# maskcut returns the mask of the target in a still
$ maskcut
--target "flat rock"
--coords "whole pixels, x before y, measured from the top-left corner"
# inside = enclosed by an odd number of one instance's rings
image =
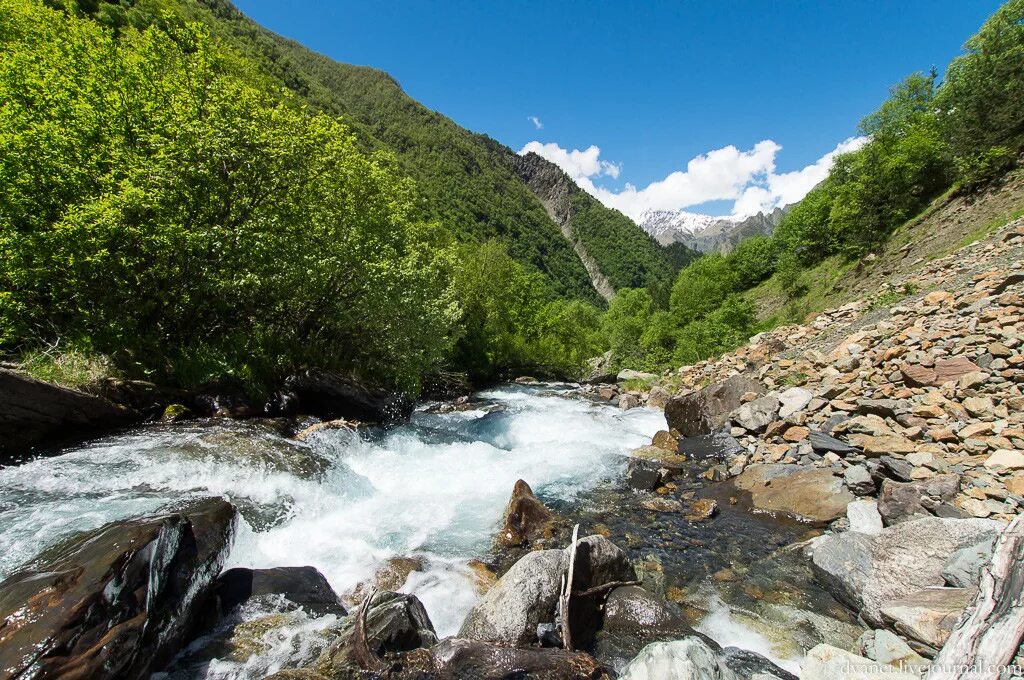
[[[844,479],[851,492],[858,496],[864,496],[873,494],[876,489],[875,483],[866,467],[862,465],[852,465],[844,470]]]
[[[960,549],[953,553],[942,570],[942,575],[947,584],[952,587],[965,588],[975,588],[979,586],[981,571],[990,561],[993,553],[995,539],[993,538]]]
[[[657,374],[639,371],[631,369],[623,369],[617,374],[616,379],[619,382],[623,382],[635,380],[644,381],[654,381],[658,376]]]
[[[559,680],[610,680],[610,676],[595,659],[586,653],[547,648],[516,648],[468,639],[446,638],[432,648],[424,667],[419,669],[409,663],[412,674],[402,677],[467,679],[478,680],[508,680],[514,678],[531,678]]]
[[[734,437],[725,432],[716,432],[711,434],[680,438],[677,447],[678,452],[685,455],[689,460],[702,461],[711,459],[718,460],[726,460],[732,456],[743,454],[745,450]]]
[[[775,419],[779,412],[780,403],[778,399],[771,395],[766,395],[743,404],[731,415],[732,420],[739,426],[750,432],[761,432]]]
[[[926,588],[944,586],[942,570],[952,554],[957,550],[997,535],[1004,526],[999,522],[981,519],[949,519],[927,517],[888,527],[876,535],[851,532],[823,536],[813,546],[812,566],[816,579],[837,598],[859,612],[868,623],[877,627],[885,625],[880,611],[891,602]]]
[[[998,471],[1003,470],[1013,470],[1024,469],[1024,451],[1001,449],[996,451],[984,461],[984,467],[990,470]]]
[[[780,418],[786,418],[804,409],[810,402],[814,396],[809,390],[799,387],[792,387],[779,394],[778,398],[781,405],[778,414]]]
[[[820,453],[833,452],[842,455],[856,453],[857,449],[843,441],[822,432],[812,430],[809,434],[808,439],[813,450]]]
[[[960,483],[958,475],[951,474],[947,475],[936,475],[928,479],[904,483],[887,480],[883,481],[878,500],[879,510],[887,526],[901,523],[932,514],[926,506],[941,503],[951,503],[955,498],[959,490]]]
[[[829,522],[845,515],[847,505],[856,499],[845,486],[842,477],[836,477],[829,469],[809,469],[796,465],[767,464],[748,466],[733,482],[737,488],[750,493],[752,506],[759,510],[788,515],[810,522]]]
[[[872,535],[880,533],[883,528],[882,518],[878,511],[877,504],[874,500],[865,500],[852,501],[847,507],[847,518],[850,525],[848,530]]]
[[[822,643],[810,650],[805,657],[800,676],[800,680],[920,680],[918,673],[903,672],[894,667],[877,662]]]
[[[882,608],[881,613],[884,620],[894,627],[897,632],[934,649],[939,649],[946,641],[967,605],[973,600],[977,592],[975,588],[953,588],[935,587],[922,590],[889,602]]]

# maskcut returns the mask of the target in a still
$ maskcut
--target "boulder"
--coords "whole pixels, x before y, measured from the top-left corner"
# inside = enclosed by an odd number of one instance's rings
[[[721,382],[704,388],[695,392],[670,399],[665,406],[666,419],[670,428],[676,428],[683,436],[694,436],[713,432],[721,428],[727,421],[730,413],[741,406],[741,397],[746,393],[764,394],[765,388],[758,382],[740,374]]]
[[[982,569],[990,562],[994,549],[995,538],[991,538],[955,551],[942,569],[942,577],[949,586],[961,588],[978,588]]]
[[[792,516],[803,521],[822,523],[829,522],[845,515],[847,505],[856,499],[845,486],[842,477],[836,477],[829,469],[809,469],[798,465],[764,464],[748,466],[733,482],[737,489],[749,492],[751,505],[758,510]]]
[[[898,668],[877,662],[822,643],[810,650],[805,657],[799,680],[920,680],[920,676],[917,672],[902,671]]]
[[[0,368],[0,464],[8,462],[14,457],[26,454],[35,446],[52,442],[66,443],[80,437],[136,422],[142,417],[135,411],[97,396],[40,381],[16,371]]]
[[[0,664],[5,674],[22,679],[68,677],[132,680],[146,678],[166,664],[198,626],[202,612],[211,605],[213,583],[223,565],[238,520],[234,507],[220,498],[193,502],[178,510],[154,516],[111,523],[45,551],[31,568],[16,572],[0,583],[0,621],[5,621],[0,632]]]
[[[779,417],[786,418],[804,409],[810,402],[814,396],[809,390],[799,387],[792,387],[779,394],[778,398],[781,405],[779,411]]]
[[[812,566],[816,579],[838,599],[860,613],[869,624],[880,627],[884,624],[880,610],[890,602],[928,587],[938,587],[944,584],[942,569],[954,551],[997,535],[1003,526],[999,522],[980,519],[948,519],[928,517],[902,523],[884,529],[876,535],[855,532],[827,535],[817,539],[813,546]]]
[[[612,676],[593,658],[586,653],[547,648],[515,648],[474,640],[446,638],[432,649],[432,665],[423,675],[407,676],[426,678],[434,677],[446,680],[470,679],[475,680],[508,680],[516,678],[535,678],[539,680],[611,680]]]
[[[655,386],[650,389],[647,401],[647,406],[651,408],[663,409],[672,396],[669,391],[659,386]]]
[[[940,649],[949,636],[967,605],[972,602],[977,592],[976,588],[952,588],[937,587],[925,589],[887,603],[881,610],[882,618],[898,632],[935,650]]]
[[[745,449],[736,439],[726,432],[716,432],[709,434],[682,438],[678,441],[677,450],[688,458],[695,461],[716,460],[725,461],[731,457],[745,453]]]
[[[902,483],[884,479],[877,503],[884,522],[888,526],[931,515],[927,506],[935,507],[938,503],[951,503],[955,498],[959,490],[959,476],[952,474],[935,476],[924,480]]]
[[[851,492],[858,496],[865,496],[873,494],[876,490],[876,486],[867,468],[862,465],[853,465],[844,470],[844,479]]]
[[[643,372],[630,369],[623,369],[617,374],[616,379],[619,382],[623,382],[636,380],[648,382],[656,379],[658,375],[653,373]]]
[[[378,657],[434,646],[438,641],[434,628],[421,602],[413,595],[383,591],[375,593],[366,612],[365,625],[365,639],[370,651]],[[352,670],[357,668],[360,651],[355,633],[355,617],[350,617],[336,638],[320,656],[316,663],[316,671],[328,677],[350,677]]]
[[[636,395],[627,393],[620,396],[618,403],[619,408],[622,410],[628,410],[636,408],[640,405],[640,400]]]
[[[852,501],[847,507],[847,518],[849,522],[849,530],[872,535],[880,533],[883,528],[882,518],[878,511],[877,504],[873,499]]]
[[[561,577],[566,570],[568,562],[564,550],[537,550],[524,556],[515,563],[480,600],[468,614],[457,637],[514,645],[533,644],[537,639],[537,625],[543,623],[553,623],[561,585]]]
[[[226,571],[218,577],[214,586],[219,614],[223,617],[236,607],[252,599],[280,595],[290,602],[315,616],[331,614],[341,617],[345,616],[346,612],[337,595],[321,572],[311,566],[298,567],[281,567],[266,569],[233,568]]]
[[[633,489],[641,491],[652,491],[660,485],[661,479],[660,466],[655,462],[630,456],[627,460],[624,479],[627,486]]]
[[[682,614],[675,605],[671,604],[638,586],[620,586],[608,593],[600,630],[596,634],[594,654],[599,661],[619,671],[650,642],[674,640],[693,633]]]
[[[734,423],[750,432],[762,432],[779,414],[779,401],[775,396],[766,395],[741,405],[731,416]]]
[[[927,666],[927,661],[919,655],[905,642],[895,634],[885,629],[878,629],[865,631],[858,641],[858,647],[863,655],[872,660],[897,667],[912,665],[921,668]]]
[[[510,500],[506,508],[502,527],[496,538],[496,543],[501,547],[517,547],[526,546],[543,537],[549,529],[553,514],[534,494],[528,483],[521,479],[516,481]]]
[[[809,434],[808,440],[813,450],[819,453],[833,452],[842,455],[854,453],[858,450],[850,445],[825,433],[812,430]]]
[[[723,650],[711,640],[699,635],[692,635],[682,639],[669,642],[656,642],[648,645],[622,671],[618,680],[796,680],[794,676],[755,654],[731,649]]]
[[[406,419],[411,413],[414,405],[412,400],[401,394],[369,387],[355,380],[330,371],[315,368],[301,371],[286,378],[284,382],[284,393],[290,400],[290,410],[328,420],[343,418],[366,422],[384,423]]]
[[[645,461],[660,468],[664,468],[672,473],[678,473],[684,470],[686,465],[687,459],[685,455],[671,452],[656,446],[644,446],[632,451],[629,455],[633,458]]]

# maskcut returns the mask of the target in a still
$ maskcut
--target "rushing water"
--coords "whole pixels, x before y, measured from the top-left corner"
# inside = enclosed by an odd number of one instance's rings
[[[227,565],[255,567],[313,565],[323,572],[339,594],[349,591],[393,556],[416,556],[425,560],[425,570],[412,572],[402,589],[422,599],[441,637],[455,632],[477,596],[466,560],[486,554],[515,480],[525,479],[544,500],[563,503],[620,472],[624,453],[646,442],[664,423],[662,413],[646,409],[620,410],[534,388],[508,386],[479,394],[479,408],[442,414],[418,411],[407,426],[358,434],[341,430],[321,431],[302,443],[283,437],[259,423],[220,422],[145,427],[71,449],[59,455],[0,470],[0,579],[62,538],[113,520],[147,514],[182,498],[224,495],[240,508],[244,520]]]

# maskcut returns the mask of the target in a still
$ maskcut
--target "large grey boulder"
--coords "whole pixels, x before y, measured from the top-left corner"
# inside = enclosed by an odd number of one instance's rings
[[[55,441],[63,441],[132,423],[142,417],[136,412],[100,397],[37,380],[17,371],[0,368],[0,463],[6,462],[12,457],[28,453],[33,446]]]
[[[561,576],[566,571],[568,562],[563,549],[532,551],[517,561],[480,600],[467,616],[457,637],[516,645],[532,644],[537,640],[537,624],[553,622],[561,584]]]
[[[206,499],[165,514],[111,523],[46,551],[31,568],[16,572],[0,583],[0,665],[4,676],[26,680],[49,678],[73,678],[142,680],[163,667],[201,622],[211,603],[213,582],[223,566],[238,520],[234,507],[222,499]]]
[[[920,680],[920,676],[916,673],[900,671],[898,667],[886,665],[822,643],[810,650],[805,657],[801,671],[800,680]]]
[[[731,416],[733,422],[750,432],[760,432],[766,428],[768,424],[775,420],[779,412],[779,401],[775,396],[766,395],[741,405]]]
[[[597,659],[616,670],[620,670],[648,644],[652,642],[678,639],[693,632],[677,606],[637,586],[621,586],[611,591],[606,600],[600,629],[597,633],[593,652]]]
[[[813,544],[812,566],[816,579],[837,598],[859,612],[865,621],[877,627],[884,626],[881,610],[890,602],[926,588],[944,585],[942,570],[952,554],[960,548],[972,545],[997,535],[1004,525],[996,521],[981,519],[949,519],[931,517],[914,520],[889,527],[875,535],[853,532],[823,536]]]
[[[695,392],[670,399],[665,406],[665,414],[669,429],[675,428],[684,436],[688,437],[711,433],[722,428],[728,420],[729,414],[741,406],[741,397],[749,392],[759,395],[765,394],[765,388],[758,382],[742,375],[735,375],[724,381],[707,387]]]
[[[961,588],[978,587],[982,570],[991,560],[994,549],[995,538],[990,538],[973,545],[962,548],[954,552],[942,570],[942,576],[948,585]]]
[[[794,676],[755,654],[731,648],[723,650],[711,640],[699,635],[692,635],[676,641],[653,643],[647,646],[622,671],[618,680],[796,680]]]
[[[814,395],[807,389],[799,387],[792,387],[782,392],[778,397],[781,404],[779,412],[779,417],[786,418],[804,409],[812,400]]]

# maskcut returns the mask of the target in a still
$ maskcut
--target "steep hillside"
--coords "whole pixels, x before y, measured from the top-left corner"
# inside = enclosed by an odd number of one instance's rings
[[[275,34],[248,19],[227,0],[134,0],[129,8],[97,12],[97,16],[111,24],[110,16],[120,13],[120,21],[138,24],[169,9],[189,20],[206,22],[210,30],[310,104],[312,108],[340,116],[355,130],[364,149],[389,151],[397,158],[402,170],[416,181],[424,215],[441,222],[460,237],[476,240],[501,239],[516,260],[545,274],[557,295],[596,300],[595,289],[607,298],[611,286],[631,285],[635,278],[619,276],[613,271],[619,261],[628,261],[635,256],[630,249],[644,234],[635,225],[615,225],[615,236],[604,238],[604,247],[589,260],[576,241],[566,237],[538,199],[513,172],[515,152],[490,138],[461,128],[454,121],[412,100],[391,76],[376,69],[339,63]],[[656,249],[648,248],[638,276],[641,283],[647,269],[662,266]]]
[[[670,275],[667,254],[647,235],[636,227],[631,220],[617,211],[608,208],[582,190],[556,165],[534,153],[521,156],[513,155],[507,159],[515,172],[540,199],[551,218],[558,224],[589,272],[593,285],[606,299],[610,299],[616,289],[643,287],[654,281],[663,279]]]

